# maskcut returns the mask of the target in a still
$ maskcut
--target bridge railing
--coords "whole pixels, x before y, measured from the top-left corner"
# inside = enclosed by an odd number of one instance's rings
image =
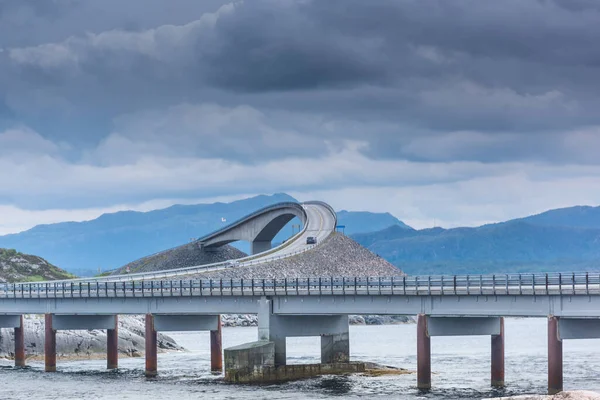
[[[314,295],[327,296],[331,295],[432,296],[486,296],[527,295],[531,296],[544,295],[600,295],[600,273],[559,273],[555,274],[519,274],[485,275],[372,277],[329,277],[258,279],[149,280],[110,282],[66,282],[15,284],[0,284],[0,299],[21,298],[29,299],[44,298],[93,298],[203,296],[263,296],[282,295],[295,296]]]

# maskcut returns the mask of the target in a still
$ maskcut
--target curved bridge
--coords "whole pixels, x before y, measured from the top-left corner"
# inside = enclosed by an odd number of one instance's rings
[[[255,265],[292,256],[309,250],[324,241],[335,229],[337,222],[337,217],[333,208],[324,202],[315,201],[301,203],[285,202],[272,205],[258,210],[196,241],[199,245],[208,250],[239,240],[248,240],[252,245],[252,251],[253,255],[237,260],[239,266]],[[103,282],[162,279],[186,276],[191,274],[219,270],[230,267],[229,261],[215,263],[160,271],[116,275],[110,275],[102,277],[91,277],[47,282]],[[275,248],[271,248],[271,242],[274,236],[294,217],[298,217],[304,224],[303,229],[284,243]],[[307,237],[313,237],[317,238],[317,244],[307,244]],[[173,249],[169,249],[144,257],[145,258],[156,256]]]
[[[259,210],[217,231],[203,237],[197,240],[204,250],[209,250],[215,248],[240,240],[244,240],[251,243],[251,252],[253,255],[267,251],[271,249],[271,242],[279,231],[289,222],[295,217],[299,218],[303,225],[306,225],[308,215],[304,207],[297,203],[288,202],[290,203],[279,203]]]

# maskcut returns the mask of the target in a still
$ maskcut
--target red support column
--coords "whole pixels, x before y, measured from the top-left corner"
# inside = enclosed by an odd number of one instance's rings
[[[548,393],[552,395],[561,392],[563,389],[563,361],[562,342],[559,335],[559,317],[549,316],[548,321]]]
[[[419,313],[417,321],[417,387],[420,389],[431,389],[431,356],[430,339],[427,327],[427,316]]]
[[[20,317],[20,326],[15,328],[14,327],[15,347],[15,367],[25,367],[25,355],[24,332],[24,323],[23,314]]]
[[[211,371],[221,373],[223,368],[222,351],[222,334],[221,321],[221,317],[219,314],[218,319],[218,325],[217,330],[210,331],[211,357]]]
[[[115,329],[107,329],[107,369],[118,369],[118,315],[115,315]]]
[[[53,328],[52,323],[53,314],[45,314],[45,341],[44,345],[45,357],[45,372],[56,372],[56,332]]]
[[[146,359],[145,374],[148,377],[153,377],[157,375],[157,333],[154,327],[154,318],[152,314],[146,314],[145,335],[145,355]]]
[[[505,347],[504,328],[504,317],[500,317],[500,335],[491,335],[491,385],[494,387],[503,387],[505,383],[505,352],[504,345]]]

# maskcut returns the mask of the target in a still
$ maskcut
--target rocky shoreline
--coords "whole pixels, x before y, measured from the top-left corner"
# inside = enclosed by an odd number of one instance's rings
[[[106,352],[106,330],[67,330],[57,332],[56,339],[56,350],[58,359],[84,359],[97,358],[101,355],[105,358]],[[120,315],[119,320],[119,343],[118,347],[120,356],[136,357],[143,356],[145,349],[145,341],[144,337],[145,331],[144,317],[136,315]],[[25,350],[27,359],[34,359],[43,358],[44,352],[44,341],[45,333],[43,316],[37,315],[24,315]],[[14,359],[14,329],[0,329],[0,358]],[[159,351],[182,351],[186,349],[178,345],[170,336],[158,333],[158,345]]]
[[[600,400],[600,394],[595,392],[585,391],[581,391],[567,391],[561,392],[555,395],[524,395],[520,396],[508,397],[497,398],[494,400]],[[490,399],[483,399],[486,400],[492,400]]]
[[[393,315],[349,315],[349,325],[389,325],[411,323],[416,323],[413,317]],[[257,326],[258,316],[256,315],[232,314],[230,315],[222,315],[221,318],[223,327],[234,327]]]

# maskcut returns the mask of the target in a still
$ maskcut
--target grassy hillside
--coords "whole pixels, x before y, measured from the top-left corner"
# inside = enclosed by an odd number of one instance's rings
[[[47,280],[64,279],[74,278],[74,276],[48,262],[41,257],[20,253],[13,249],[6,249],[0,248],[0,281],[5,282],[22,282],[26,281],[31,282]]]

